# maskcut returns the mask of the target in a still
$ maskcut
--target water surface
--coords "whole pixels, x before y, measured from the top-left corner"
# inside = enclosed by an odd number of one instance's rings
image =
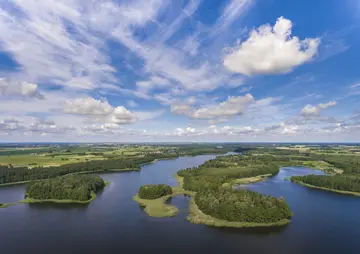
[[[286,198],[294,214],[291,224],[283,228],[269,229],[221,229],[191,224],[186,221],[188,206],[188,198],[182,196],[174,197],[170,202],[179,208],[180,212],[176,217],[161,219],[147,216],[132,198],[142,184],[158,183],[177,184],[172,175],[180,169],[196,166],[216,156],[208,155],[186,157],[170,160],[159,161],[153,164],[143,166],[140,172],[117,173],[101,175],[104,179],[112,182],[90,205],[29,205],[25,204],[0,210],[0,233],[1,253],[11,254],[24,253],[77,253],[207,253],[270,253],[279,254],[359,253],[360,243],[360,198],[335,194],[306,188],[283,180],[287,176],[323,172],[298,167],[282,169],[278,175],[264,182],[249,185],[245,187],[265,194]],[[24,185],[0,188],[0,203],[19,200],[23,198]]]

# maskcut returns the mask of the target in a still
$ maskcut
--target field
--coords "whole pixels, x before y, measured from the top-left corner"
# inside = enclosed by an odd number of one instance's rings
[[[31,168],[40,166],[43,167],[59,166],[63,165],[96,160],[115,159],[121,159],[135,157],[142,157],[148,155],[158,155],[160,159],[163,155],[167,156],[171,154],[179,156],[186,155],[193,155],[213,153],[225,153],[229,151],[233,151],[236,147],[230,146],[218,148],[216,145],[180,145],[176,146],[164,145],[118,145],[114,144],[114,145],[59,145],[34,147],[0,148],[0,165],[11,165],[14,167],[27,167]]]
[[[161,154],[169,149],[162,147],[139,146],[133,147],[82,147],[78,146],[69,148],[65,147],[55,148],[50,147],[26,148],[14,148],[0,149],[0,165],[11,165],[15,167],[21,167],[25,166],[30,168],[40,166],[44,167],[57,166],[67,164],[83,162],[95,160],[104,160],[110,158],[119,158],[137,156],[141,156],[147,154]]]

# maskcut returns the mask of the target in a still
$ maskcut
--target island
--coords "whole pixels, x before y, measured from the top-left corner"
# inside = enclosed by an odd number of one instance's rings
[[[30,182],[27,186],[26,190],[25,199],[19,202],[22,203],[42,203],[46,202],[61,203],[80,203],[84,204],[89,203],[96,198],[96,193],[104,188],[105,184],[104,180],[101,177],[93,175],[66,175],[60,177],[44,180]]]
[[[162,195],[153,195],[154,199],[146,199],[146,195],[140,194],[151,190],[150,186],[142,186],[138,194],[134,196],[134,200],[145,207],[145,212],[149,215],[155,217],[167,217],[176,215],[178,211],[176,207],[165,203],[170,197],[177,195],[187,195],[192,196],[189,209],[190,213],[187,219],[193,223],[221,227],[261,227],[282,226],[288,224],[292,215],[289,207],[284,199],[267,196],[252,191],[244,190],[234,190],[232,186],[239,182],[248,183],[255,181],[263,180],[278,173],[279,167],[274,163],[268,163],[269,158],[251,157],[239,155],[232,155],[228,156],[220,156],[215,159],[207,161],[198,167],[185,169],[178,171],[176,177],[179,183],[178,187],[166,187],[167,191],[161,191]]]
[[[173,189],[168,185],[162,184],[147,184],[149,185],[144,185],[140,187],[139,192],[132,198],[137,202],[138,202],[141,207],[144,207],[144,211],[151,217],[170,217],[175,216],[178,212],[177,207],[165,203],[167,200],[177,193],[175,190],[173,193]]]

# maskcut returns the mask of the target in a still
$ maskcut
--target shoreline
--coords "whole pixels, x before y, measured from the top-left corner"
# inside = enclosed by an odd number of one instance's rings
[[[43,200],[39,199],[35,199],[27,197],[21,200],[14,202],[8,203],[4,203],[0,205],[0,209],[2,208],[6,208],[11,206],[15,206],[21,204],[29,204],[44,203],[63,204],[89,204],[96,199],[97,195],[96,193],[92,191],[91,194],[91,198],[87,200],[83,201],[78,200],[60,199],[47,199]],[[109,181],[105,181],[104,180],[105,184],[104,188],[111,184],[111,182]]]
[[[189,213],[186,219],[191,223],[217,227],[240,228],[269,227],[285,226],[292,221],[289,219],[284,219],[277,222],[267,223],[239,222],[235,222],[227,221],[215,218],[202,212],[197,206],[194,199],[196,192],[184,190],[183,187],[183,177],[176,174],[173,176],[179,184],[178,186],[172,187],[173,191],[173,194],[162,197],[158,199],[152,200],[148,200],[140,199],[137,194],[132,198],[141,205],[145,207],[145,212],[151,217],[155,217],[159,218],[170,217],[177,215],[178,211],[177,207],[165,203],[168,199],[174,196],[181,195],[186,195],[191,196],[189,203]],[[264,174],[260,176],[255,177],[251,177],[260,180],[267,179],[268,177],[264,178]],[[166,213],[165,209],[173,209],[172,211],[166,210],[169,212]],[[249,182],[249,179],[245,180]],[[174,207],[175,209],[171,208]]]
[[[133,196],[133,200],[137,202],[140,206],[144,208],[144,210],[148,216],[158,218],[172,217],[178,214],[179,211],[177,207],[172,205],[167,204],[166,201],[173,196],[173,194],[167,195],[157,199],[141,199],[138,194],[137,194]]]
[[[287,219],[284,219],[277,222],[267,223],[242,222],[222,220],[211,216],[204,213],[199,209],[194,200],[194,198],[193,197],[190,201],[189,208],[189,215],[187,216],[187,220],[192,223],[195,224],[202,224],[208,226],[218,227],[237,228],[243,228],[266,227],[271,227],[284,226],[290,223],[291,220]]]
[[[47,203],[66,204],[70,204],[74,203],[79,204],[88,204],[95,200],[97,196],[95,192],[91,192],[91,198],[87,200],[83,201],[78,200],[60,199],[45,199],[45,200],[29,198],[29,197],[26,198],[17,202],[17,203],[21,204],[22,203],[26,203],[30,204],[37,203]]]
[[[74,172],[66,174],[65,175],[85,174],[98,173],[104,174],[107,173],[114,173],[129,172],[133,172],[131,171],[137,172],[142,170],[141,167],[150,164],[152,164],[158,161],[165,160],[177,159],[177,158],[186,156],[190,156],[192,157],[200,155],[208,155],[210,154],[219,155],[215,153],[202,153],[204,154],[192,155],[180,155],[172,157],[157,158],[151,161],[139,164],[138,163],[138,168],[133,168],[115,169],[111,169],[92,171],[86,171]],[[32,181],[38,181],[48,179],[46,178],[42,179],[30,180],[5,183],[0,184],[0,188],[3,187],[15,185],[19,185],[28,183]]]
[[[332,189],[324,187],[320,187],[313,185],[308,184],[301,181],[292,180],[291,178],[291,182],[310,188],[315,189],[331,192],[344,195],[360,197],[360,192],[343,191],[341,190]]]
[[[69,173],[61,176],[73,175],[90,174],[97,174],[116,173],[138,171],[142,170],[140,169],[133,168],[135,169],[128,168],[124,168],[126,169],[112,169],[93,171],[84,171]],[[25,184],[30,182],[33,181],[39,181],[49,179],[47,178],[43,178],[45,179],[28,180],[24,181],[12,182],[8,183],[4,183],[0,184],[0,188],[3,187],[17,185]],[[57,176],[53,178],[60,177],[58,176]],[[53,179],[52,177],[51,179]]]
[[[234,188],[237,186],[241,185],[245,185],[254,183],[261,182],[266,180],[272,176],[271,174],[264,174],[266,175],[261,175],[253,177],[240,178],[232,180],[232,181],[224,183],[222,186],[225,187],[230,187]]]

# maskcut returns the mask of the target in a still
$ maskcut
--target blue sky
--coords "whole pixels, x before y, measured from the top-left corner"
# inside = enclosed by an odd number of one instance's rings
[[[97,0],[10,0],[0,2],[0,141],[120,141],[232,141],[236,142],[257,141],[325,141],[330,142],[341,141],[360,142],[360,75],[359,70],[360,48],[360,0],[323,0],[319,1],[301,0],[172,0],[123,1]]]

